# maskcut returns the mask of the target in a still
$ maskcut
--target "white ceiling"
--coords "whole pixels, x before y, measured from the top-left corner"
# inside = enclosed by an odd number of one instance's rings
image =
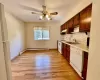
[[[59,14],[57,16],[53,16],[53,21],[58,21],[63,19],[64,18],[63,14],[67,13],[69,11],[77,5],[81,0],[0,0],[1,3],[4,4],[5,8],[9,11],[14,15],[20,19],[26,22],[34,22],[41,21],[39,19],[39,15],[35,14],[31,14],[32,11],[28,10],[26,10],[20,7],[20,4],[23,5],[35,8],[41,10],[42,10],[42,5],[46,5],[47,6],[47,10],[50,12],[57,11]]]

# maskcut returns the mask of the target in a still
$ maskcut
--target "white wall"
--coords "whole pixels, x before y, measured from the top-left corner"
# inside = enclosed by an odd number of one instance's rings
[[[88,71],[87,80],[100,80],[100,0],[93,0],[93,6],[92,19],[91,32],[90,36],[91,36],[90,42],[89,57]]]
[[[55,23],[57,22],[52,22],[50,23],[49,22],[45,23],[46,26],[50,26],[50,40],[48,41],[46,41],[46,47],[51,48],[49,49],[57,48],[57,40],[61,39],[60,38],[60,26],[59,22]]]
[[[8,37],[10,44],[10,53],[11,59],[12,59],[18,55],[19,53],[25,49],[25,45],[23,44],[25,44],[24,39],[25,41],[24,34],[24,22],[23,22],[15,17],[11,14],[9,12],[5,12],[6,21],[7,23],[8,33]]]
[[[26,44],[27,48],[48,48],[52,49],[57,48],[57,40],[59,40],[60,36],[60,26],[58,22],[46,22],[48,23],[40,22],[36,22],[38,23],[34,22],[32,23],[25,23],[25,32],[26,40]],[[50,40],[46,41],[36,41],[34,40],[34,36],[33,27],[35,26],[50,26]]]

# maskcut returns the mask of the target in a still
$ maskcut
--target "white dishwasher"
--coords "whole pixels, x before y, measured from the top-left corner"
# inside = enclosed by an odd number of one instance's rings
[[[58,50],[61,55],[62,53],[62,42],[60,41],[58,41]]]
[[[82,50],[79,49],[71,46],[70,49],[70,63],[71,65],[81,77],[82,73]]]

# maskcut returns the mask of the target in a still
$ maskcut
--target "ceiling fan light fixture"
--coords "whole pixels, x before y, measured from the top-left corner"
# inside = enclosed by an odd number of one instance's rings
[[[42,14],[40,17],[41,21],[43,18]]]
[[[51,15],[50,17],[47,13],[46,15],[40,15],[39,21],[40,20],[52,20]]]
[[[39,18],[39,20],[52,20],[54,18],[51,16],[56,15],[58,14],[58,12],[54,12],[50,13],[48,12],[46,6],[44,5],[42,6],[43,10],[39,10],[32,7],[30,7],[23,5],[19,5],[24,9],[32,11],[31,14],[36,14],[40,15]],[[90,19],[87,20],[90,21]]]
[[[49,15],[47,13],[46,18],[49,18]]]
[[[46,18],[49,20],[50,20],[50,18]]]
[[[52,20],[52,18],[48,17],[47,20]]]

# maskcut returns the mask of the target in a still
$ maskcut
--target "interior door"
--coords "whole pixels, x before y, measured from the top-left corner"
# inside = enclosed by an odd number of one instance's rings
[[[1,25],[2,27],[1,22],[1,20],[0,21],[0,80],[7,80],[6,67],[5,60],[5,56],[3,50],[3,45],[2,34],[2,30]],[[1,9],[1,3],[0,5],[0,11]],[[1,15],[1,10],[0,12],[0,17]],[[1,16],[0,18],[1,19]]]
[[[1,28],[1,24],[0,27],[0,80],[7,80],[6,70],[5,59],[4,53],[3,50],[3,45],[2,41]]]
[[[0,54],[1,52],[0,57],[0,61],[1,59],[0,64],[1,62],[0,67],[1,71],[0,69],[1,74],[0,75],[3,73],[3,74],[0,78],[4,78],[2,79],[0,79],[1,80],[11,80],[11,66],[10,62],[11,64],[10,58],[10,54],[9,43],[8,39],[7,35],[8,37],[7,28],[5,16],[4,7],[1,3],[0,6],[0,22],[1,20],[0,24],[1,22],[0,27],[0,52],[1,50]],[[1,66],[1,64],[2,64],[2,65]]]

